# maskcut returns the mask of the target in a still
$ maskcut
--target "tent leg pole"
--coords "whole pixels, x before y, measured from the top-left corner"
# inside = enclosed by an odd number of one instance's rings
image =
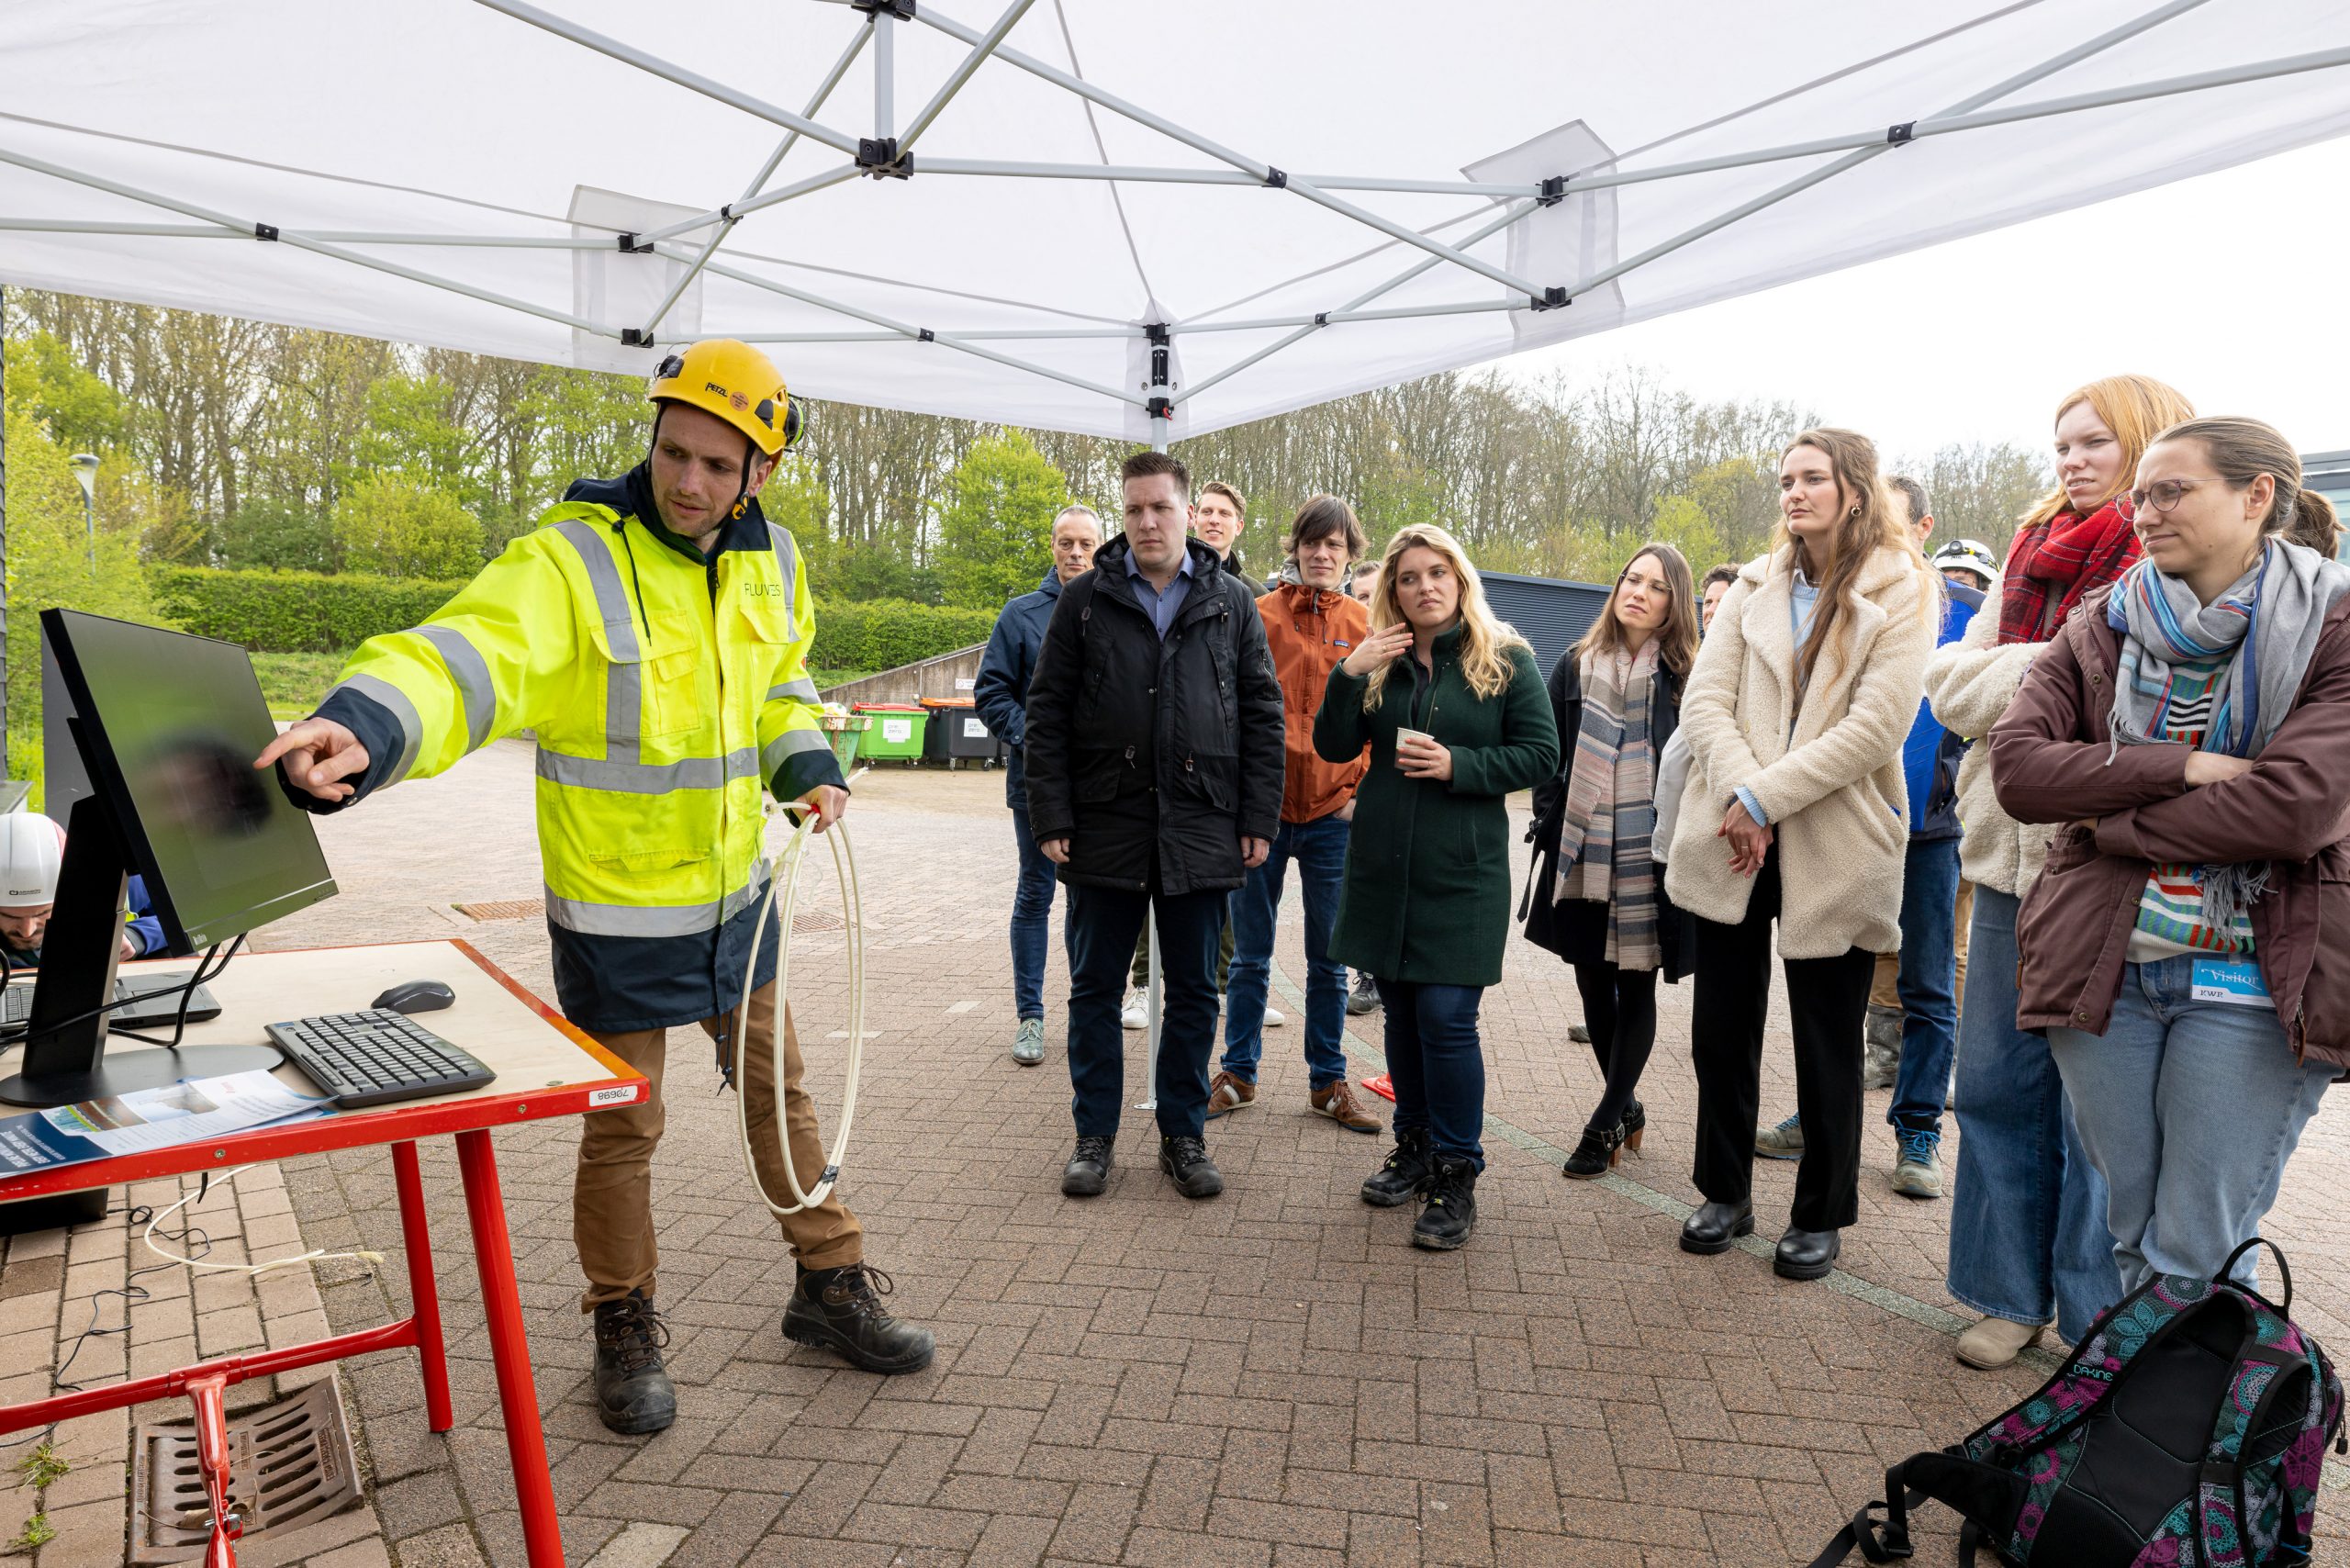
[[[876,10],[868,17],[874,50],[874,113],[876,140],[887,140],[894,136],[894,14],[885,10]]]

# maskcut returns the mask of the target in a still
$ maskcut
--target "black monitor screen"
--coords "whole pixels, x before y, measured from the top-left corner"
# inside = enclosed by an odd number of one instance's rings
[[[96,790],[113,804],[133,868],[142,873],[173,952],[185,954],[220,943],[326,898],[336,891],[309,816],[285,800],[274,774],[252,764],[277,734],[248,655],[237,644],[73,611],[52,610],[42,614],[76,709],[82,747]]]

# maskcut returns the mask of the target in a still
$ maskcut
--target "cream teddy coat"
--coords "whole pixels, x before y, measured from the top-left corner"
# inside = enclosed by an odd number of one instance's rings
[[[1855,599],[1820,655],[1800,710],[1796,706],[1791,555],[1783,550],[1747,563],[1718,609],[1687,681],[1679,722],[1690,744],[1691,766],[1667,865],[1667,890],[1674,903],[1706,920],[1734,925],[1744,919],[1754,879],[1731,869],[1729,842],[1718,830],[1739,786],[1752,792],[1774,830],[1782,892],[1777,949],[1784,959],[1896,950],[1908,818],[1901,750],[1921,700],[1923,672],[1939,631],[1940,584],[1912,555],[1889,548],[1875,551],[1854,582]]]
[[[2000,592],[1991,589],[1961,639],[1937,649],[1927,665],[1926,693],[1936,718],[1953,733],[1971,740],[1956,778],[1957,804],[1963,832],[1962,871],[1967,880],[2020,899],[2038,877],[2059,824],[2020,824],[1999,807],[1994,793],[1985,737],[2011,704],[2038,648],[2036,644],[1997,645]]]

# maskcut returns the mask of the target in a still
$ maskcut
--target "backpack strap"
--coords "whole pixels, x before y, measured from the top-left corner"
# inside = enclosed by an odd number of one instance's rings
[[[1914,1551],[1908,1534],[1907,1511],[1928,1500],[1928,1494],[1908,1488],[1904,1480],[1909,1461],[1887,1470],[1886,1480],[1886,1500],[1874,1500],[1862,1507],[1812,1561],[1807,1568],[1838,1568],[1856,1548],[1868,1563],[1880,1564],[1910,1557]],[[1886,1516],[1882,1524],[1873,1518],[1874,1509],[1884,1508]]]
[[[2232,1282],[2232,1268],[2244,1255],[2255,1248],[2266,1247],[2276,1259],[2282,1286],[2282,1296],[2274,1304],[2278,1316],[2289,1319],[2293,1291],[2288,1262],[2280,1248],[2265,1237],[2255,1235],[2234,1249],[2211,1278],[2215,1285],[2243,1290]]]
[[[2219,1404],[2195,1494],[2196,1531],[2210,1568],[2229,1568],[2250,1562],[2244,1536],[2248,1523],[2244,1485],[2245,1447],[2258,1435],[2294,1371],[2314,1369],[2307,1356],[2260,1341],[2250,1330],[2232,1369],[2227,1390]]]

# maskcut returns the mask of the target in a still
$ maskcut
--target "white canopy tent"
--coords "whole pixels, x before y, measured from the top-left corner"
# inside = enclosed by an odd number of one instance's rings
[[[382,7],[297,0],[14,0],[0,23],[0,281],[562,364],[644,373],[677,340],[727,334],[769,344],[795,390],[831,399],[1164,442],[1446,368],[1474,364],[2257,158],[2350,129],[2350,6],[2319,0],[1822,0],[1798,7],[1739,0],[1439,6],[1403,0],[1198,0],[1175,7],[1108,0],[420,0]],[[2120,245],[2104,264],[2162,265],[2160,246]],[[2214,280],[2179,278],[2183,302]]]

